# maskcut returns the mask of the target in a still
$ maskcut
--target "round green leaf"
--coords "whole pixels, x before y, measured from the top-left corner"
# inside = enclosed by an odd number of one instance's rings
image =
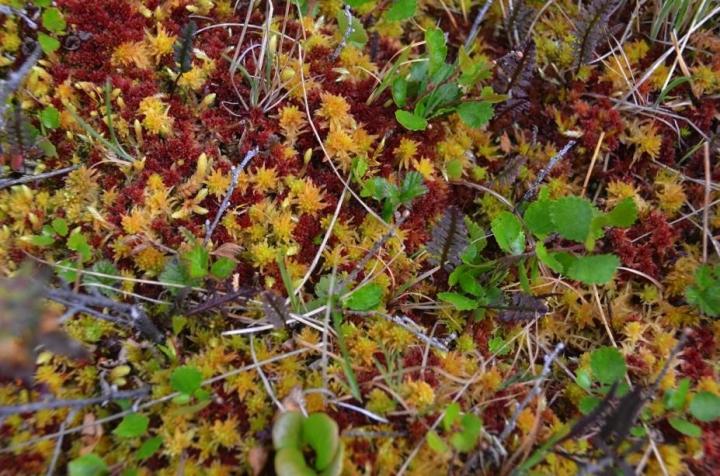
[[[345,303],[349,309],[357,311],[366,311],[374,309],[380,304],[383,292],[382,287],[374,283],[366,285],[354,292],[349,296]]]
[[[317,476],[317,473],[310,468],[306,463],[302,452],[300,449],[293,447],[286,447],[277,451],[275,455],[274,462],[275,471],[278,476]]]
[[[60,114],[58,110],[52,106],[48,106],[41,111],[40,116],[41,121],[44,127],[50,129],[54,129],[59,127],[60,123]]]
[[[590,358],[590,362],[593,375],[598,381],[604,384],[611,384],[624,377],[626,370],[626,364],[622,355],[616,348],[604,346],[593,351]]]
[[[696,438],[702,437],[702,429],[698,426],[688,421],[681,418],[676,417],[672,417],[667,420],[671,426],[682,434]]]
[[[612,280],[614,274],[620,264],[619,258],[612,254],[601,254],[603,255],[585,256],[581,256],[572,261],[567,270],[567,275],[571,278],[586,284],[605,284]]]
[[[140,447],[135,454],[136,458],[140,460],[146,459],[153,455],[162,445],[163,441],[161,437],[158,436],[147,439]]]
[[[175,369],[170,378],[170,386],[176,391],[186,395],[190,395],[201,386],[202,380],[202,374],[197,368],[188,366],[183,366]]]
[[[226,257],[221,257],[214,262],[210,270],[211,274],[217,278],[221,279],[225,279],[229,277],[232,273],[236,266],[236,262]]]
[[[302,440],[314,450],[315,454],[315,469],[322,470],[329,466],[333,460],[340,444],[338,427],[336,422],[325,413],[313,413],[304,420],[302,426]]]
[[[44,53],[49,54],[59,49],[60,47],[60,43],[57,39],[50,36],[44,33],[38,33],[38,41]]]
[[[301,440],[302,424],[305,417],[298,411],[289,411],[281,414],[273,425],[272,435],[273,445],[276,450],[286,448],[300,448],[301,444]]]
[[[689,408],[690,413],[698,420],[704,422],[709,422],[720,418],[720,397],[712,393],[706,391],[702,391],[697,393],[691,402]]]
[[[593,211],[593,207],[590,201],[581,197],[571,196],[566,196],[553,201],[550,207],[550,215],[556,231],[564,238],[580,243],[584,243],[589,234],[592,220],[594,215]]]
[[[396,110],[395,115],[398,122],[407,129],[412,131],[416,131],[425,130],[428,124],[427,120],[410,112],[402,110]]]
[[[113,430],[113,434],[125,438],[132,438],[140,436],[145,433],[148,427],[149,421],[148,417],[133,412],[132,414],[126,415],[117,427]]]
[[[42,23],[44,27],[48,30],[52,32],[59,32],[63,31],[66,27],[66,22],[62,15],[58,9],[53,7],[45,9],[42,15]]]
[[[395,0],[390,8],[385,15],[385,18],[390,21],[401,21],[412,17],[415,13],[417,5],[417,0]]]
[[[100,476],[108,473],[108,469],[107,465],[97,454],[89,453],[73,460],[68,465],[68,474],[71,476]]]
[[[469,126],[475,128],[480,128],[489,122],[493,115],[493,106],[488,102],[480,101],[462,102],[457,108],[457,112],[464,123]]]

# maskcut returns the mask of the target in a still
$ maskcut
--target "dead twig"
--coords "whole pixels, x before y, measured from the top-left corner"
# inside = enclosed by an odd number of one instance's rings
[[[77,169],[80,165],[71,166],[35,175],[28,175],[15,179],[0,179],[0,189],[8,188],[13,186],[42,180],[65,174]]]

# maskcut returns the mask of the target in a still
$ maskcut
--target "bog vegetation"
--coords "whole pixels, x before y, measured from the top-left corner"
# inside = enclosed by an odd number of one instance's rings
[[[720,452],[720,5],[709,0],[133,0],[0,0],[0,70],[0,474],[138,475],[163,474],[352,475],[719,474]]]

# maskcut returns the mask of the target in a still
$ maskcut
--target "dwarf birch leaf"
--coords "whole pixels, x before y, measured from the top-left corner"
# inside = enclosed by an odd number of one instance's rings
[[[499,246],[503,251],[516,255],[523,253],[525,246],[525,236],[519,219],[513,214],[504,210],[496,218],[492,220],[491,227],[492,231]]]

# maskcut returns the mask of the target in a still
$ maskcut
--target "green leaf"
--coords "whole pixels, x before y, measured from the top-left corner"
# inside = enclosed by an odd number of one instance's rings
[[[368,41],[368,37],[362,23],[358,19],[351,15],[351,22],[348,24],[348,16],[343,9],[337,11],[336,18],[340,34],[344,37],[349,26],[353,29],[347,38],[347,43],[359,48],[365,45]]]
[[[317,476],[317,472],[307,466],[302,450],[298,448],[285,447],[276,452],[274,460],[274,464],[275,474],[293,476]]]
[[[549,267],[554,271],[558,273],[564,273],[565,268],[561,262],[556,258],[556,253],[552,253],[548,252],[546,248],[542,242],[536,242],[536,255],[538,259]]]
[[[458,180],[462,177],[463,171],[463,162],[459,159],[455,158],[448,161],[445,168],[447,175],[450,180]]]
[[[390,8],[385,15],[385,18],[389,21],[401,21],[412,17],[415,13],[417,5],[417,0],[395,0]]]
[[[720,266],[716,266],[714,269],[707,265],[702,265],[696,271],[694,275],[694,283],[686,288],[685,293],[686,300],[691,304],[695,306],[703,313],[711,317],[716,317],[720,316]]]
[[[191,279],[196,278],[202,278],[206,276],[208,272],[209,258],[208,250],[203,245],[197,244],[190,251],[183,255],[188,275]]]
[[[40,136],[38,139],[37,146],[43,153],[47,157],[56,157],[58,156],[56,147],[44,136]]]
[[[49,129],[57,129],[60,125],[60,115],[58,110],[52,106],[46,106],[40,113],[40,119],[43,126]]]
[[[634,201],[630,196],[621,201],[614,207],[612,211],[606,214],[607,226],[610,226],[622,228],[627,228],[633,225],[637,219],[638,213],[637,208]]]
[[[425,32],[426,49],[429,61],[429,74],[433,74],[445,63],[445,59],[448,51],[444,34],[440,29],[434,28],[428,28]]]
[[[488,340],[488,350],[493,354],[500,356],[507,355],[511,350],[511,346],[500,336],[495,336]]]
[[[70,461],[68,465],[68,474],[71,476],[99,476],[108,474],[109,470],[107,465],[102,458],[95,454],[89,453]]]
[[[520,220],[512,213],[507,211],[503,211],[491,221],[491,227],[492,231],[499,246],[504,251],[516,255],[523,253],[525,249],[525,235]]]
[[[345,304],[349,309],[357,311],[368,311],[376,308],[380,304],[383,293],[383,290],[381,286],[375,283],[371,283],[362,287],[350,295],[345,302]]]
[[[298,411],[288,411],[281,414],[273,425],[272,434],[273,445],[276,450],[284,448],[301,448],[302,425],[305,417]]]
[[[33,2],[36,6],[41,7],[47,7],[51,5],[52,4],[52,0],[33,0]]]
[[[701,391],[695,395],[689,406],[689,410],[692,416],[698,420],[704,422],[709,422],[720,418],[720,397],[712,393],[705,391]]]
[[[89,260],[91,256],[91,250],[87,241],[86,237],[79,231],[74,231],[70,236],[67,241],[67,245],[70,250],[75,251],[79,254],[83,262],[85,262]]]
[[[395,111],[395,116],[397,121],[404,127],[409,130],[414,131],[418,131],[425,130],[428,124],[426,119],[422,117],[415,115],[414,113],[399,109]]]
[[[589,391],[592,385],[592,381],[589,373],[586,369],[582,369],[577,372],[575,379],[576,384],[585,390]]]
[[[607,384],[611,384],[624,377],[627,369],[625,361],[621,353],[614,347],[603,346],[592,352],[590,358],[590,363],[593,375],[600,383]]]
[[[442,439],[434,430],[428,432],[426,437],[428,445],[431,449],[437,453],[442,454],[449,453],[450,449],[446,443]]]
[[[133,438],[138,437],[145,433],[148,427],[149,421],[149,417],[136,413],[132,413],[125,416],[117,427],[113,431],[114,435],[124,438]]]
[[[69,229],[66,220],[62,218],[56,218],[52,220],[51,225],[54,231],[59,235],[63,237],[67,236]]]
[[[304,419],[302,426],[302,440],[314,450],[315,454],[315,460],[314,465],[315,469],[321,471],[329,466],[340,446],[339,431],[337,423],[325,413],[313,413]]]
[[[476,309],[478,306],[478,302],[474,300],[462,295],[458,293],[450,292],[437,293],[437,297],[442,301],[452,304],[457,310],[462,311],[467,311]]]
[[[147,439],[140,447],[135,454],[135,457],[140,460],[146,459],[153,455],[162,445],[163,441],[161,437],[158,436]]]
[[[45,9],[42,15],[42,24],[48,31],[56,33],[64,31],[66,27],[66,22],[60,11],[56,8],[53,7]]]
[[[479,417],[473,414],[466,414],[461,417],[461,423],[462,431],[451,435],[450,440],[451,443],[456,450],[460,452],[469,452],[475,448],[482,428],[482,423]]]
[[[670,417],[668,420],[669,424],[676,430],[685,435],[696,438],[700,438],[702,435],[702,429],[698,426],[684,419],[677,417]]]
[[[229,277],[235,269],[236,265],[235,261],[229,258],[225,257],[221,257],[215,261],[210,269],[210,273],[215,277],[219,279],[225,279]]]
[[[459,418],[461,414],[461,410],[460,406],[457,402],[453,402],[448,405],[443,415],[442,420],[443,429],[447,432],[449,432],[453,425]]]
[[[553,201],[550,208],[550,215],[556,231],[564,238],[580,243],[584,243],[589,234],[592,220],[594,216],[593,207],[590,201],[581,197],[571,196],[566,196]]]
[[[550,212],[552,201],[540,199],[533,202],[526,209],[523,217],[527,226],[533,234],[540,238],[544,238],[553,232],[555,228]]]
[[[426,193],[427,189],[425,186],[423,177],[419,172],[411,171],[406,174],[403,180],[402,186],[400,188],[398,196],[398,201],[407,206],[416,198]]]
[[[578,404],[578,408],[580,412],[584,415],[586,415],[594,410],[601,401],[600,399],[594,396],[587,395],[581,398]]]
[[[490,103],[481,101],[473,101],[469,102],[462,102],[457,108],[457,112],[464,123],[469,126],[475,128],[479,128],[487,124],[492,117],[494,112],[493,107]]]
[[[369,165],[365,157],[357,157],[353,159],[352,166],[352,172],[355,179],[359,181],[364,177],[367,172]]]
[[[97,273],[101,274],[118,276],[119,272],[113,263],[106,259],[95,262],[91,268],[91,271]],[[83,274],[83,282],[91,286],[94,284],[100,284],[103,286],[113,287],[118,281],[118,279],[102,276],[97,276],[90,274]],[[97,290],[109,297],[111,297],[116,294],[113,290],[102,287],[98,287]]]
[[[684,408],[690,386],[690,378],[682,378],[680,381],[676,389],[669,390],[666,394],[666,408],[670,410],[681,410]]]
[[[567,270],[567,276],[575,280],[588,284],[605,284],[612,280],[615,272],[620,264],[619,258],[612,254],[600,254],[602,255],[583,256],[577,257],[570,265]]]
[[[175,369],[172,373],[170,379],[170,384],[173,389],[174,390],[183,394],[190,395],[201,386],[202,380],[202,373],[197,368],[189,366],[182,366]]]
[[[52,53],[60,48],[60,42],[56,39],[44,33],[38,33],[38,41],[44,53],[48,54]]]
[[[407,101],[407,93],[408,83],[406,79],[402,77],[398,77],[392,84],[392,89],[391,89],[393,101],[397,107],[401,108],[405,106]]]
[[[50,235],[31,235],[29,236],[23,237],[23,241],[25,241],[33,245],[39,247],[46,247],[51,245],[55,242],[55,238]]]

